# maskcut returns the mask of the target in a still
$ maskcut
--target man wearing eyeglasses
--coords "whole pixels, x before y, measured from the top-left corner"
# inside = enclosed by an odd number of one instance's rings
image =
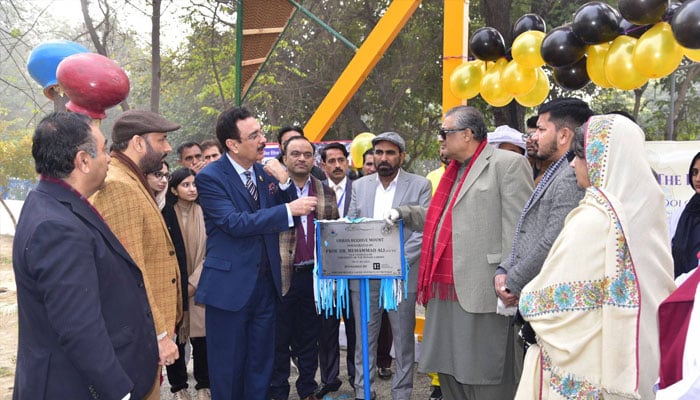
[[[275,322],[276,304],[281,293],[279,234],[294,226],[293,217],[307,215],[316,209],[316,196],[308,196],[289,201],[294,196],[291,181],[286,170],[275,158],[263,166],[255,161],[264,153],[266,140],[260,124],[250,111],[244,108],[234,107],[223,111],[217,120],[216,135],[225,151],[224,155],[200,171],[195,179],[207,231],[206,255],[195,301],[206,305],[207,351],[212,398],[218,400],[267,400],[274,360]]]
[[[526,124],[526,132],[523,136],[523,140],[525,140],[526,146],[526,154],[527,156],[533,171],[533,176],[534,184],[536,187],[547,169],[551,164],[551,162],[542,159],[537,156],[537,148],[535,143],[532,138],[537,129],[538,116],[536,115],[527,119]]]
[[[294,357],[299,373],[296,383],[296,388],[299,398],[303,400],[316,400],[315,392],[317,388],[315,377],[318,366],[318,346],[321,318],[317,313],[314,299],[313,278],[315,239],[314,219],[326,220],[339,218],[334,192],[311,174],[315,149],[312,143],[303,136],[293,136],[286,141],[283,160],[296,191],[297,198],[312,196],[317,198],[317,209],[306,215],[295,219],[295,228],[280,233],[280,243],[282,300],[277,309],[275,325],[275,360],[269,396],[275,400],[286,400],[289,396],[290,359]]]
[[[419,370],[423,372],[438,372],[442,393],[445,399],[456,400],[465,399],[496,400],[514,398],[521,371],[523,356],[510,317],[496,314],[498,298],[492,288],[494,274],[502,258],[510,253],[511,240],[520,211],[532,191],[531,171],[525,157],[487,145],[487,132],[483,116],[474,107],[458,106],[448,111],[444,118],[439,140],[445,145],[445,156],[451,160],[439,184],[428,209],[414,206],[402,207],[390,211],[386,218],[391,223],[403,217],[404,226],[423,231],[417,302],[427,306]]]

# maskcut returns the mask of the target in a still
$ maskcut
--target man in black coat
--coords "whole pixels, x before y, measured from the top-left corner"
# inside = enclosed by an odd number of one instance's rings
[[[13,266],[16,280],[19,315],[19,341],[13,399],[142,399],[153,385],[158,361],[158,349],[154,326],[141,272],[97,211],[86,200],[103,185],[110,160],[104,136],[88,117],[79,114],[59,112],[47,116],[39,124],[33,136],[32,154],[41,179],[36,189],[28,195],[21,213],[13,245]]]

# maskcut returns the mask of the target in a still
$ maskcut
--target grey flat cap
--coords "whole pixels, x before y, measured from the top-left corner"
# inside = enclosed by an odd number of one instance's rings
[[[396,132],[385,132],[376,136],[372,139],[372,143],[373,147],[377,143],[381,141],[386,141],[394,144],[399,147],[401,152],[405,152],[405,147],[406,147],[404,139]]]

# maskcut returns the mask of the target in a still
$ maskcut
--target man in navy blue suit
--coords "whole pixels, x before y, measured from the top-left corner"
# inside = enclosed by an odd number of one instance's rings
[[[33,136],[32,153],[40,180],[37,188],[31,191],[24,204],[13,243],[13,266],[16,280],[19,315],[19,338],[13,399],[142,399],[149,392],[155,380],[159,356],[155,329],[141,271],[87,198],[103,186],[110,161],[105,138],[96,125],[90,125],[90,118],[80,114],[58,112],[45,117],[39,124]]]
[[[281,278],[278,233],[294,227],[293,217],[306,215],[315,209],[317,197],[309,196],[290,201],[296,194],[286,171],[277,160],[270,160],[264,167],[255,161],[263,154],[266,140],[260,124],[246,108],[233,107],[223,112],[218,119],[216,129],[217,138],[225,150],[225,155],[198,173],[195,181],[204,215],[207,234],[206,257],[195,300],[206,305],[206,320],[209,368],[212,398],[216,400],[266,400],[274,361],[274,328],[276,303],[281,297]]]

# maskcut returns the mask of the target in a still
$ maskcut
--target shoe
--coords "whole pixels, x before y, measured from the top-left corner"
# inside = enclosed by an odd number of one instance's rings
[[[340,386],[341,385],[335,386],[321,384],[317,390],[316,389],[315,396],[319,399],[321,399],[331,392],[335,392],[339,390]]]
[[[428,400],[443,400],[443,398],[440,386],[432,386],[433,388],[433,390]]]
[[[211,400],[211,393],[209,388],[202,388],[197,390],[197,395],[196,399],[199,400]]]
[[[377,374],[379,378],[386,380],[391,378],[392,374],[392,372],[390,368],[386,368],[380,367],[377,370]]]
[[[173,400],[191,400],[191,398],[189,394],[187,389],[182,389],[172,394],[174,395],[173,396]]]

